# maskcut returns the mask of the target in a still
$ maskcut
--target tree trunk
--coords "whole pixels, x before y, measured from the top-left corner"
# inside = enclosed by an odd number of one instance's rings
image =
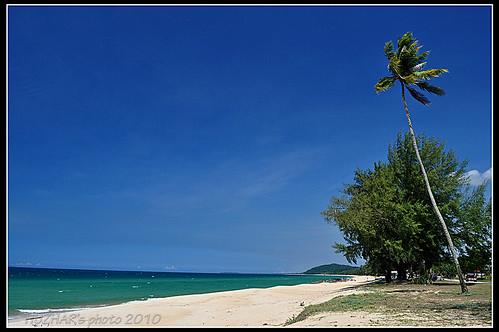
[[[402,265],[397,267],[397,280],[402,281],[403,281],[407,280],[407,276],[406,267]]]
[[[385,281],[386,283],[390,283],[392,280],[391,274],[391,270],[390,269],[386,271],[385,272]]]
[[[444,231],[448,244],[450,250],[455,264],[459,279],[462,293],[468,292],[468,290],[464,279],[462,273],[458,260],[456,251],[451,238],[444,220],[440,212],[433,195],[427,175],[426,171],[423,164],[420,156],[415,134],[412,125],[408,108],[405,97],[405,88],[403,84],[401,84],[402,88],[402,98],[405,111],[409,126],[410,133],[413,141],[413,144],[417,158],[421,168],[426,186],[432,205]]]

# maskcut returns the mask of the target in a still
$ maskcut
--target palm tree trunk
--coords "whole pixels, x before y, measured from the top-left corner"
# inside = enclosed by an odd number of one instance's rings
[[[460,283],[462,293],[468,292],[467,286],[463,277],[461,269],[458,260],[456,251],[451,238],[444,220],[440,212],[433,195],[428,178],[426,171],[421,159],[418,148],[415,134],[412,125],[408,108],[405,97],[405,88],[403,84],[401,84],[402,88],[402,98],[407,119],[408,120],[409,128],[417,158],[421,168],[428,193],[433,207],[436,213],[444,231],[448,244],[449,249],[453,257]]]

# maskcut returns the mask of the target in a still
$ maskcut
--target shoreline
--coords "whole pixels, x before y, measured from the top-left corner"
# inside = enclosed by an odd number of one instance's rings
[[[263,326],[268,325],[281,326],[288,319],[302,310],[305,305],[313,304],[328,300],[336,296],[354,292],[356,286],[375,281],[375,276],[355,276],[344,281],[309,284],[302,284],[290,286],[275,286],[267,288],[253,288],[207,293],[183,295],[159,298],[150,298],[146,300],[135,300],[123,303],[62,312],[20,317],[9,317],[8,322],[9,326]]]
[[[153,299],[169,298],[172,297],[190,295],[211,294],[223,292],[250,289],[266,289],[278,286],[293,286],[291,285],[277,285],[273,286],[255,287],[225,290],[203,291],[196,293],[191,293],[171,295],[166,295],[158,297],[127,299],[110,301],[106,302],[84,303],[72,307],[32,308],[16,309],[12,312],[8,312],[7,317],[9,321],[16,321],[21,319],[23,320],[31,316],[37,316],[35,315],[43,316],[51,314],[64,313],[82,310],[105,307],[129,303],[132,302],[144,302]],[[351,279],[357,275],[331,274],[316,274],[294,273],[275,274],[277,275],[294,276],[305,276],[328,277],[339,277],[339,279],[331,279],[333,280],[326,279],[309,282],[303,284],[315,284],[325,282],[335,283],[336,282],[342,282]],[[231,272],[222,274],[235,274]]]

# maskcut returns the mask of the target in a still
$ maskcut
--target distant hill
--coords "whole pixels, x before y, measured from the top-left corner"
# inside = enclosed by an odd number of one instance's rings
[[[303,273],[307,274],[359,274],[361,273],[361,269],[362,268],[353,266],[338,264],[333,263],[333,264],[322,265],[315,267],[311,268]]]

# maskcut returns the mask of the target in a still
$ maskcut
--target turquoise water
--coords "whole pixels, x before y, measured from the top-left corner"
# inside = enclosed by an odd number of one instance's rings
[[[341,276],[262,274],[188,273],[117,271],[17,268],[9,267],[8,294],[8,304],[9,316],[25,313],[47,312],[51,309],[67,309],[121,303],[133,300],[145,300],[151,298],[204,293],[252,288],[264,288],[282,285],[293,285],[346,278]]]

